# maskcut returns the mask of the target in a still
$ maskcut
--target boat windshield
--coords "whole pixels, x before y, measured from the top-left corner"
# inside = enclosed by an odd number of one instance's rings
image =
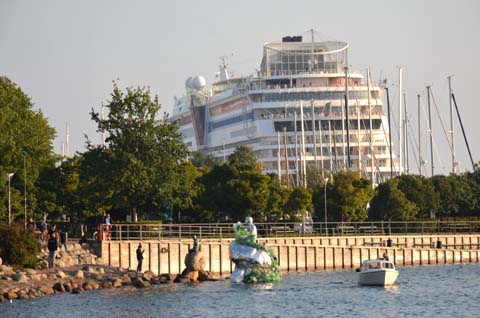
[[[376,262],[375,261],[373,262],[368,262],[365,264],[368,270],[369,269],[379,269],[383,268],[392,269],[394,268],[393,263],[389,262],[384,262],[380,261]]]

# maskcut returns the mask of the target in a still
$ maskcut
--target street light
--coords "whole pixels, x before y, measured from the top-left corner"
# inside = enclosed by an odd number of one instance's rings
[[[13,177],[14,173],[7,173],[8,185],[8,224],[11,225],[11,178]]]
[[[27,152],[24,150],[22,150],[22,154],[24,159],[24,219],[25,217],[24,224],[24,225],[26,229],[27,221],[27,187],[26,183],[27,183],[26,164],[26,160]]]
[[[327,183],[329,179],[330,178],[324,178],[324,214],[325,220],[324,218],[325,226],[325,232],[327,237],[328,235],[328,230],[327,213],[327,196],[326,191],[327,187]]]

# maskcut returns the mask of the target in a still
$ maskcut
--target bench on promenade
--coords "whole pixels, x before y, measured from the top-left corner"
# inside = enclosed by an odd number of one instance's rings
[[[359,226],[358,229],[359,233],[368,234],[379,233],[383,233],[383,230],[380,228],[376,228],[378,227],[373,225],[371,226]]]
[[[347,234],[356,234],[357,231],[356,230],[354,226],[347,226],[339,225],[336,229],[337,233],[342,235]]]
[[[277,234],[281,233],[282,234],[290,233],[294,233],[294,232],[290,227],[286,225],[281,225],[283,226],[271,226],[269,230],[271,234],[273,233]]]
[[[363,245],[366,246],[370,246],[375,247],[373,246],[387,247],[388,245],[387,240],[383,240],[379,242],[364,242]],[[408,244],[404,243],[392,243],[393,246],[398,247],[404,247],[404,248],[408,247]]]

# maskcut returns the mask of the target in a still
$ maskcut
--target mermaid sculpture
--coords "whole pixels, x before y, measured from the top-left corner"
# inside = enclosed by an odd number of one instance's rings
[[[258,244],[256,241],[257,237],[257,230],[251,217],[246,217],[244,225],[239,222],[233,226],[236,239],[229,245],[230,258],[235,264],[235,269],[231,276],[232,283],[270,283],[279,281],[281,277],[277,261],[272,249]]]

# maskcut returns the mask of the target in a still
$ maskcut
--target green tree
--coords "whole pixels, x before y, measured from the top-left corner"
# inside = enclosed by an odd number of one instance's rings
[[[310,190],[303,187],[297,187],[292,190],[289,196],[286,205],[286,209],[290,215],[297,220],[301,220],[301,216],[306,215],[307,212],[313,211],[312,194]]]
[[[203,211],[202,213],[207,220],[212,221],[231,219],[243,219],[246,215],[251,216],[258,220],[264,220],[269,214],[267,208],[269,203],[270,187],[271,178],[263,175],[257,164],[251,148],[245,147],[238,147],[229,158],[229,164],[215,166],[212,170],[201,177],[202,186],[204,190],[199,199],[200,206]]]
[[[369,212],[369,218],[372,220],[410,221],[415,220],[416,216],[419,211],[418,207],[407,199],[404,193],[398,189],[399,179],[391,179],[377,187],[375,196],[372,200]]]
[[[241,146],[236,148],[234,152],[229,156],[229,165],[236,167],[240,170],[254,170],[259,168],[253,151],[253,148],[245,146]]]
[[[107,163],[110,179],[108,183],[103,185],[112,188],[111,204],[113,209],[119,214],[130,212],[137,213],[141,216],[152,215],[159,216],[163,206],[175,203],[179,204],[179,200],[189,200],[189,198],[175,198],[176,191],[184,192],[181,188],[184,169],[182,163],[186,160],[188,152],[186,146],[183,142],[176,123],[169,121],[166,114],[159,120],[160,106],[157,95],[152,99],[150,90],[145,88],[128,88],[123,93],[115,82],[114,90],[106,106],[108,113],[107,117],[103,119],[100,115],[92,110],[91,114],[92,118],[98,126],[98,131],[106,134],[106,149],[102,150]],[[88,151],[96,151],[94,148]]]
[[[193,166],[198,167],[208,167],[212,168],[216,165],[218,164],[214,158],[211,154],[206,154],[205,152],[201,151],[195,151],[190,153],[189,159]]]
[[[40,215],[41,211],[36,211],[38,190],[36,183],[43,168],[53,166],[55,159],[53,152],[52,142],[55,136],[55,130],[49,126],[48,122],[40,110],[34,110],[32,101],[16,84],[6,77],[0,77],[0,175],[5,177],[7,173],[15,173],[11,181],[12,191],[12,213],[14,218],[23,221],[24,210],[22,202],[25,182],[27,190],[27,212],[30,216],[35,212]],[[7,221],[8,194],[7,182],[0,182],[1,221]],[[26,169],[26,180],[24,170],[24,162]]]
[[[398,189],[403,192],[406,198],[411,202],[416,205],[419,210],[417,217],[424,218],[430,218],[431,212],[435,212],[439,209],[440,197],[440,193],[436,191],[430,178],[426,178],[422,176],[410,175],[405,174],[398,177]]]
[[[274,220],[280,218],[284,218],[286,213],[286,205],[289,195],[289,191],[278,182],[278,178],[276,174],[271,174],[266,176],[270,179],[268,179],[268,183],[269,193],[266,210],[266,215],[269,220]]]
[[[341,172],[334,176],[334,181],[331,187],[327,187],[327,199],[329,215],[331,215],[336,219],[343,221],[364,221],[367,217],[367,206],[374,194],[370,181],[359,177],[358,173],[350,171],[344,171],[346,172]],[[320,195],[316,200],[320,201],[315,205],[323,211],[324,197]],[[316,193],[323,192],[323,186],[318,186]]]

